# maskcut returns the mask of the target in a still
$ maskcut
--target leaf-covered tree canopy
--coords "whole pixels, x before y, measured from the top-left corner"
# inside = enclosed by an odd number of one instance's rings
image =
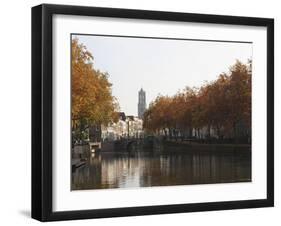
[[[212,127],[217,129],[218,136],[220,136],[220,132],[223,127],[225,133],[231,133],[235,135],[235,129],[237,124],[242,122],[250,128],[251,124],[251,78],[252,72],[251,67],[252,63],[250,60],[246,65],[237,60],[235,64],[231,66],[228,73],[222,73],[215,81],[209,82],[199,88],[187,88],[173,96],[158,96],[150,105],[144,115],[144,126],[146,130],[156,132],[162,129],[171,129],[184,130],[193,128],[198,129],[205,127]]]
[[[100,71],[94,68],[94,60],[93,56],[87,49],[83,44],[79,43],[78,39],[72,39],[72,67],[71,71],[72,79],[72,87],[71,85],[72,93],[72,123],[73,127],[84,125],[95,124],[107,124],[112,121],[116,120],[118,106],[117,102],[115,98],[112,94],[111,86],[112,86],[108,79],[108,74]]]

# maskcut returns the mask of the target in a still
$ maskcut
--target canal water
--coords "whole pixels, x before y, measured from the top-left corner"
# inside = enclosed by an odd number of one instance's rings
[[[154,152],[137,152],[129,153],[125,151],[116,153],[105,153],[93,154],[87,161],[85,165],[78,168],[72,173],[72,190],[89,189],[124,188],[182,185],[218,183],[251,182],[251,153],[249,148],[233,148],[230,150],[205,150],[201,150]]]

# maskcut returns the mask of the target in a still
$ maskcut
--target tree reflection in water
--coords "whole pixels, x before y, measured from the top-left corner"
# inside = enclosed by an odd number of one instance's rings
[[[251,181],[251,155],[249,150],[243,150],[243,148],[224,151],[200,151],[196,150],[192,151],[162,152],[140,152],[128,153],[126,152],[94,154],[88,161],[85,166],[78,168],[72,175],[72,190],[87,189],[121,188],[138,187],[162,186],[181,185],[218,183],[247,182]]]

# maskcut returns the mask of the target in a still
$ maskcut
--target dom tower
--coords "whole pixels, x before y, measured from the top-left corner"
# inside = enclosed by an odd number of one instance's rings
[[[138,94],[138,117],[142,119],[143,119],[143,115],[146,109],[146,95],[145,91],[141,88],[141,89]]]

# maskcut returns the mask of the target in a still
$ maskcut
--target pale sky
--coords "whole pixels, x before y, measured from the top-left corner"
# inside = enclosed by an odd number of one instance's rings
[[[175,40],[141,38],[115,37],[84,35],[74,35],[80,40],[94,56],[94,68],[109,73],[109,81],[113,84],[112,89],[113,94],[118,100],[121,110],[127,115],[137,115],[138,92],[142,87],[146,92],[146,99],[147,105],[156,98],[158,94],[167,95],[173,95],[187,86],[191,87],[195,86],[198,87],[204,84],[204,81],[211,81],[216,79],[220,73],[228,71],[229,67],[234,64],[236,59],[246,63],[252,56],[252,43],[246,43],[217,42],[205,41]]]

